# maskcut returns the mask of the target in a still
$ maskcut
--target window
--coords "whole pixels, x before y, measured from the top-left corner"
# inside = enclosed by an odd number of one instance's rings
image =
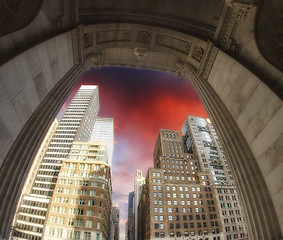
[[[57,223],[57,217],[55,216],[51,216],[50,221],[50,223]]]
[[[96,191],[92,190],[90,190],[90,196],[96,196]]]
[[[67,225],[72,226],[74,225],[74,219],[72,218],[68,218]]]
[[[58,220],[58,224],[64,224],[65,220],[65,218],[63,217],[59,217]]]
[[[84,232],[84,240],[91,240],[91,232]]]
[[[99,222],[97,222],[97,229],[100,230],[101,223]]]
[[[88,203],[89,206],[94,206],[95,204],[95,200],[89,200]]]
[[[80,239],[80,236],[81,232],[79,231],[74,231],[74,239]]]
[[[76,225],[74,226],[79,227],[83,226],[82,225],[82,221],[83,223],[82,219],[76,219]]]
[[[90,220],[86,220],[85,225],[86,228],[92,228],[92,221]]]
[[[77,215],[83,215],[83,209],[77,209]]]
[[[87,210],[87,216],[94,216],[94,210]]]

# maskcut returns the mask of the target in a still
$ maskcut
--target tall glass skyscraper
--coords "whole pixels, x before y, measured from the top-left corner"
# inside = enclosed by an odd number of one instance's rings
[[[187,151],[196,153],[199,160],[200,168],[201,171],[210,173],[220,213],[220,217],[223,228],[224,239],[230,240],[231,239],[247,239],[247,233],[244,216],[239,197],[235,184],[233,175],[227,158],[212,124],[211,124],[210,120],[192,116],[188,116],[183,126],[182,130]]]
[[[68,156],[73,141],[89,141],[99,108],[98,91],[98,86],[86,86],[82,85],[69,105],[58,126],[55,131],[54,124],[49,131],[49,136],[41,147],[40,155],[35,164],[31,174],[31,178],[27,179],[26,186],[23,193],[17,209],[13,224],[12,237],[17,237],[17,239],[28,239],[41,240],[50,200],[52,197],[59,173],[62,165],[62,161]]]
[[[108,163],[111,167],[112,163],[112,160],[114,144],[114,120],[113,118],[97,117],[96,122],[95,122],[91,136],[91,140],[97,140],[102,141],[106,144],[107,150],[108,159],[106,163]]]

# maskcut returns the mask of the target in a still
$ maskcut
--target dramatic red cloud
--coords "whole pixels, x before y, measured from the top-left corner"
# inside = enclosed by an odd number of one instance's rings
[[[122,235],[124,231],[124,224],[127,218],[127,209],[128,193],[133,191],[135,174],[137,169],[142,169],[145,176],[147,169],[153,165],[153,150],[158,133],[160,129],[169,129],[181,131],[182,126],[185,120],[188,115],[193,115],[201,117],[208,117],[191,83],[187,80],[178,78],[171,74],[166,73],[131,69],[108,68],[104,68],[100,70],[93,70],[84,74],[75,89],[77,90],[81,84],[95,84],[99,86],[100,116],[114,118],[114,132],[115,142],[112,171],[113,195],[113,202],[119,203],[121,221],[119,221]]]

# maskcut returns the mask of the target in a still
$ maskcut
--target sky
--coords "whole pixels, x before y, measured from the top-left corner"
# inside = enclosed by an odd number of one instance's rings
[[[99,117],[109,117],[114,118],[114,139],[115,143],[112,164],[112,186],[113,190],[112,199],[112,203],[118,203],[120,211],[120,240],[124,239],[125,224],[127,220],[128,193],[134,190],[134,181],[137,168],[142,170],[145,177],[149,167],[153,167],[153,150],[160,129],[168,129],[181,131],[182,126],[187,116],[190,115],[206,118],[208,117],[193,87],[191,82],[183,78],[177,78],[174,74],[154,71],[123,68],[115,68],[105,67],[101,69],[92,69],[83,75],[62,109],[66,109],[68,104],[81,84],[99,85],[99,100],[100,104]]]

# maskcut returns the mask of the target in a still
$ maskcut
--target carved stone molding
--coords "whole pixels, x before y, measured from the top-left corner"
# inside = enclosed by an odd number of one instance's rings
[[[96,43],[98,44],[112,42],[120,42],[118,41],[126,42],[131,41],[132,37],[132,32],[128,30],[106,30],[104,31],[97,31],[96,34]]]
[[[84,33],[84,45],[85,49],[93,46],[93,33],[91,32],[89,33]]]
[[[81,25],[71,31],[72,37],[73,52],[74,62],[75,64],[79,64],[83,62],[84,60],[84,43],[83,30],[83,26]]]
[[[250,7],[255,6],[257,1],[253,0],[225,0],[225,3],[230,7],[238,6],[245,7]]]
[[[224,11],[223,10],[223,15],[222,19],[219,23],[219,28],[215,37],[222,50],[223,50],[232,54],[233,55],[237,55],[239,48],[238,44],[234,41],[234,37],[233,36],[239,22],[239,21],[242,22],[246,20],[253,11],[255,11],[254,4],[246,3],[245,1],[241,1],[241,3],[238,1],[226,1],[227,5]]]
[[[156,45],[167,47],[171,49],[182,53],[188,55],[190,50],[191,44],[189,41],[185,41],[185,40],[159,33],[158,32],[156,39]]]
[[[194,59],[199,62],[201,62],[202,56],[203,58],[204,50],[202,47],[196,46],[195,46],[194,51],[192,57]]]
[[[193,67],[190,63],[181,58],[178,58],[176,62],[176,68],[175,73],[177,77],[187,77],[189,76],[189,72],[192,71]]]
[[[147,55],[149,51],[147,48],[143,48],[137,47],[134,49],[134,52],[138,60],[143,60]]]
[[[222,50],[227,51],[230,49],[232,40],[231,38],[233,34],[233,29],[234,31],[235,26],[238,16],[239,10],[235,8],[229,7],[228,7],[224,17],[221,25],[220,30],[216,39],[217,41],[220,45],[222,49]]]
[[[98,68],[102,67],[100,66],[101,58],[102,54],[100,52],[96,52],[92,54],[90,58],[90,67]]]
[[[147,31],[139,31],[137,35],[136,40],[138,42],[150,43],[151,39],[151,33]]]
[[[212,42],[208,41],[208,42],[205,53],[204,52],[204,56],[202,59],[200,67],[197,72],[197,73],[205,79],[207,79],[209,75],[215,61],[218,51],[218,49]]]

